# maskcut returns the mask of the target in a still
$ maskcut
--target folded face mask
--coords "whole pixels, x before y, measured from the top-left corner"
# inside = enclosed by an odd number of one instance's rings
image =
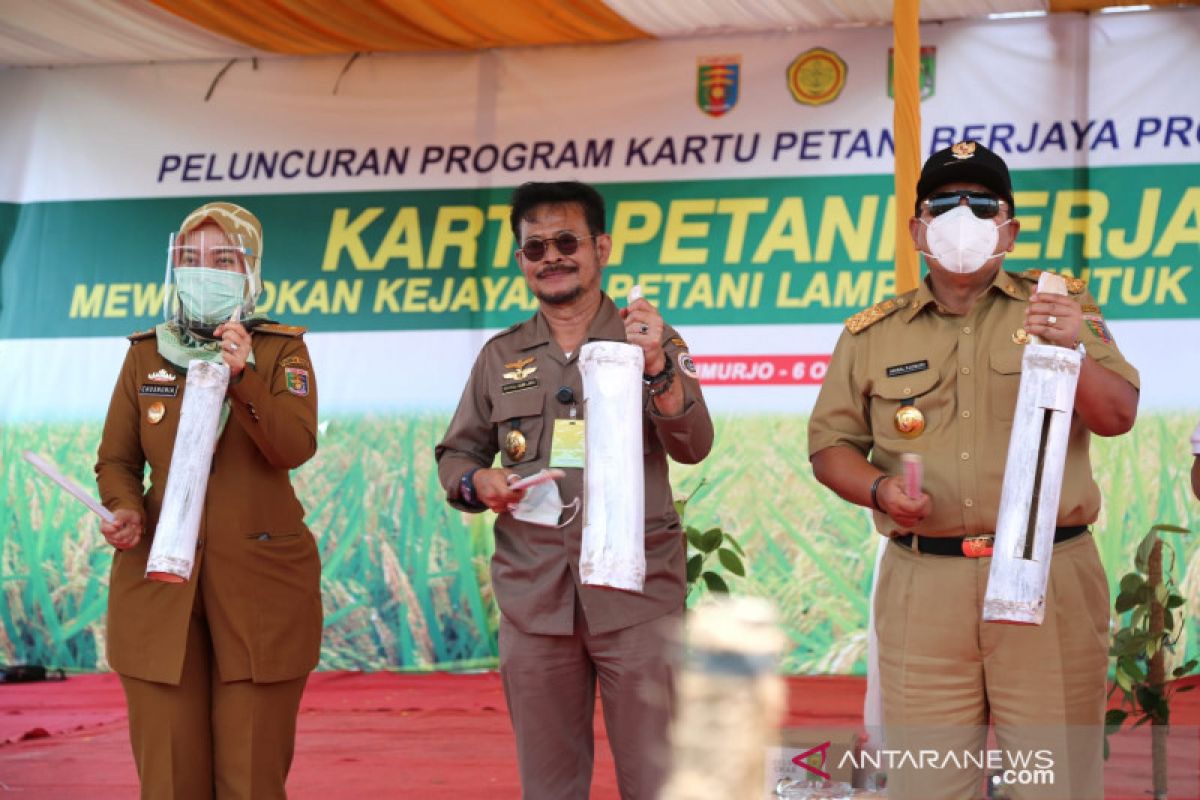
[[[514,518],[532,524],[548,527],[563,527],[571,523],[578,514],[581,504],[578,496],[571,503],[563,505],[556,480],[550,480],[530,488],[523,499],[511,512]],[[559,520],[564,508],[574,508],[569,518],[560,524]]]

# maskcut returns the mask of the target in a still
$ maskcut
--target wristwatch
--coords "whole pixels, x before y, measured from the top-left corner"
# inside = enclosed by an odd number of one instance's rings
[[[474,475],[480,468],[477,467],[470,470],[460,478],[459,489],[460,496],[463,502],[468,506],[474,508],[482,508],[486,506],[479,501],[477,497],[473,480]]]

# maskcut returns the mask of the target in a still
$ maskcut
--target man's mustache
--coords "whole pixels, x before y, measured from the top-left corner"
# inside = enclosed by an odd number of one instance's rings
[[[549,266],[539,271],[536,276],[538,279],[557,274],[574,272],[578,272],[578,267],[564,264]]]

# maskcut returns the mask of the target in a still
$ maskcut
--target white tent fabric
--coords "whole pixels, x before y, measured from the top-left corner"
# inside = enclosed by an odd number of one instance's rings
[[[718,33],[770,31],[891,24],[893,0],[605,0],[608,6],[645,31],[660,38],[670,38]],[[1048,10],[1048,0],[920,0],[921,20],[930,21],[985,16],[989,14]]]
[[[144,0],[0,0],[0,64],[8,66],[57,66],[90,64],[223,59],[256,55],[249,47],[209,32]]]
[[[203,60],[270,55],[208,31],[145,0],[0,0],[0,66],[32,67]],[[719,33],[776,31],[891,24],[893,0],[603,0],[612,10],[650,35],[660,38],[677,38]],[[928,22],[1003,13],[1048,11],[1049,0],[921,0],[921,20]]]

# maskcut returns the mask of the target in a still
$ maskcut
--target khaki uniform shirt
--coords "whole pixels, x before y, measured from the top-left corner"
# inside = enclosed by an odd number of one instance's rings
[[[933,500],[932,513],[911,530],[919,535],[960,536],[993,532],[998,518],[1000,496],[1021,375],[1023,346],[1016,341],[1030,296],[1036,288],[1037,271],[1017,274],[999,270],[991,286],[968,313],[959,317],[940,308],[926,281],[914,290],[860,313],[848,321],[835,349],[809,424],[809,456],[829,446],[853,447],[888,474],[901,475],[901,454],[909,452],[923,456],[924,490]],[[1059,526],[1089,524],[1097,520],[1101,499],[1089,462],[1089,429],[1073,414],[1058,514]],[[1084,307],[1085,322],[1081,336],[1089,356],[1138,387],[1138,373],[1116,349],[1092,297],[1079,282],[1073,282],[1071,296]],[[898,432],[894,416],[902,404],[912,404],[924,415],[925,431],[915,438],[905,438]],[[875,511],[875,525],[885,536],[902,532],[891,518]]]
[[[153,332],[134,337],[112,396],[95,468],[102,502],[111,510],[130,509],[145,513],[145,534],[134,548],[115,552],[110,580],[107,646],[108,662],[117,673],[149,681],[178,684],[196,591],[201,592],[220,680],[284,681],[306,675],[318,662],[322,627],[319,556],[313,536],[303,523],[304,511],[290,484],[289,471],[307,461],[316,451],[317,395],[314,376],[300,327],[260,325],[251,331],[255,361],[229,389],[230,415],[217,444],[208,481],[192,579],[180,584],[149,581],[143,577],[162,503],[185,389],[186,374],[159,355]],[[148,464],[150,486],[144,491],[143,476]],[[150,412],[161,402],[161,416]]]
[[[533,634],[564,635],[573,633],[575,599],[578,595],[591,632],[605,634],[682,609],[685,591],[685,545],[669,482],[667,455],[682,463],[697,463],[709,453],[714,429],[697,380],[684,374],[678,363],[688,350],[675,331],[664,326],[665,357],[673,361],[684,393],[684,411],[674,418],[660,415],[647,394],[643,424],[644,437],[646,582],[643,594],[581,585],[578,577],[583,514],[561,529],[525,523],[506,513],[498,516],[495,525],[496,550],[491,565],[492,582],[501,611],[518,629]],[[499,451],[502,465],[526,477],[549,465],[555,419],[570,419],[571,408],[554,397],[561,386],[572,387],[578,419],[584,416],[582,380],[578,367],[578,351],[566,356],[553,339],[546,319],[541,314],[502,332],[486,343],[475,363],[456,412],[442,442],[436,448],[440,478],[450,504],[467,511],[459,490],[461,477],[474,468],[489,467]],[[624,324],[614,303],[606,296],[589,329],[587,340],[625,341]],[[582,469],[568,469],[558,483],[564,504],[583,494]],[[516,460],[504,447],[508,433],[519,428],[526,440],[526,451]],[[537,367],[521,380],[505,377],[515,363],[531,358],[526,368]]]

